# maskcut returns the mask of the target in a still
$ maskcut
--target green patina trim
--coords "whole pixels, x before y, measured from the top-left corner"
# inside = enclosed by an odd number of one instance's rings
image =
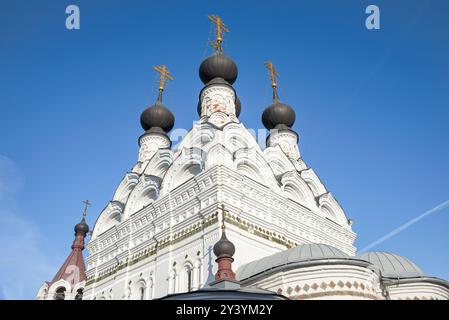
[[[197,223],[175,234],[173,241],[168,237],[162,239],[156,247],[152,247],[140,253],[135,254],[131,259],[127,258],[126,262],[122,262],[118,265],[109,269],[99,277],[90,279],[86,282],[86,286],[99,282],[125,268],[133,265],[147,258],[156,254],[160,250],[170,245],[173,245],[184,240],[210,226],[218,222],[218,217],[215,212],[207,222]],[[297,245],[297,244],[285,238],[285,237],[251,224],[238,217],[227,215],[229,216],[225,216],[225,222],[233,225],[245,231],[250,232],[257,236],[290,248]]]
[[[151,248],[139,253],[133,255],[131,259],[127,258],[125,262],[120,262],[120,264],[114,267],[109,269],[103,274],[96,278],[91,278],[86,282],[86,286],[99,282],[125,268],[133,265],[147,258],[156,254],[160,250],[170,245],[172,245],[184,240],[208,227],[218,222],[218,218],[216,214],[213,214],[210,219],[205,222],[198,223],[183,230],[175,234],[173,240],[171,240],[167,237],[161,240],[159,244]]]
[[[225,222],[229,223],[245,231],[250,232],[257,236],[265,239],[282,245],[287,247],[288,249],[298,245],[292,241],[288,240],[285,236],[278,235],[275,233],[261,228],[243,220],[238,217],[232,216],[230,217],[225,217]]]

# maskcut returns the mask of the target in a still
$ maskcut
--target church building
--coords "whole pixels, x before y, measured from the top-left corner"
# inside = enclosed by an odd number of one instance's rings
[[[265,63],[269,73],[274,97],[261,114],[262,123],[269,132],[264,149],[239,119],[242,104],[233,85],[238,77],[237,64],[223,52],[222,39],[228,30],[219,16],[209,16],[215,27],[214,53],[199,64],[199,78],[205,84],[199,94],[197,121],[176,148],[172,148],[169,133],[174,126],[175,116],[162,101],[166,82],[173,79],[165,64],[154,68],[160,73],[159,89],[156,102],[141,113],[140,121],[144,133],[138,138],[139,150],[137,161],[129,172],[125,173],[112,198],[99,215],[91,232],[84,219],[75,226],[75,237],[70,254],[52,281],[44,283],[37,294],[37,299],[104,299],[108,300],[135,299],[262,299],[367,299],[372,300],[395,299],[449,299],[449,282],[430,276],[405,257],[387,252],[371,252],[358,254],[354,244],[356,236],[352,229],[352,223],[334,196],[326,187],[312,168],[306,164],[298,147],[299,133],[292,129],[296,117],[294,108],[280,100],[277,90],[277,72],[272,62]],[[88,236],[86,266],[82,257],[86,236]]]

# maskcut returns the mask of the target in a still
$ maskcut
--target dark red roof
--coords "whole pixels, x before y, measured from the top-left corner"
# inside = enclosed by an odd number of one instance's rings
[[[72,245],[72,250],[70,254],[65,261],[51,282],[51,284],[63,279],[71,284],[72,286],[87,279],[86,276],[84,260],[82,252],[84,248],[84,239],[87,233],[81,232],[76,232],[75,239]]]

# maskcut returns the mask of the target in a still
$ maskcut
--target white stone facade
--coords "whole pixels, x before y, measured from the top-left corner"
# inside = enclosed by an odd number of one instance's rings
[[[388,297],[393,300],[449,300],[449,290],[443,282],[445,281],[435,281],[431,278],[423,279],[406,279],[396,280],[391,283],[386,284],[386,286]]]
[[[219,237],[218,205],[223,203],[229,212],[225,218],[229,227],[228,235],[237,248],[234,267],[286,249],[299,244],[316,242],[330,244],[353,256],[355,235],[342,209],[311,169],[298,157],[286,154],[281,145],[277,144],[262,150],[256,140],[235,117],[234,91],[224,86],[228,98],[224,107],[211,113],[210,107],[219,91],[208,88],[202,92],[204,114],[175,150],[155,148],[143,158],[142,153],[132,171],[126,175],[116,191],[113,198],[100,215],[96,223],[88,246],[86,299],[102,298],[125,299],[141,297],[148,299],[188,290],[200,288],[210,280],[215,268],[214,258],[209,251]],[[221,115],[231,117],[219,126],[212,119]],[[203,102],[210,97],[209,103]]]
[[[171,144],[170,139],[166,136],[162,134],[156,134],[148,133],[143,135],[139,139],[139,145],[140,145],[138,162],[143,162],[147,161],[152,158],[152,157],[159,149],[163,149],[170,148]]]

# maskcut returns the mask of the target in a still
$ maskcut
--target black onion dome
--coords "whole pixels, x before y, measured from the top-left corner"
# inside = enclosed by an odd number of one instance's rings
[[[223,232],[222,235],[221,239],[214,245],[213,250],[217,258],[226,257],[231,257],[234,255],[235,251],[235,247],[233,243],[227,239],[225,232]]]
[[[147,131],[153,128],[159,128],[163,130],[163,131],[167,133],[173,128],[175,119],[173,113],[158,100],[155,105],[149,107],[142,112],[140,119],[141,125],[144,130]]]
[[[202,82],[206,84],[216,77],[222,78],[232,85],[236,81],[238,73],[237,66],[234,61],[223,53],[218,51],[212,55],[206,58],[201,64],[199,70],[199,75]]]
[[[84,218],[83,217],[82,221],[75,225],[74,230],[76,235],[77,234],[87,234],[89,231],[89,227],[86,222]]]
[[[296,116],[293,108],[286,104],[284,104],[276,100],[272,105],[268,106],[264,111],[262,115],[262,121],[265,127],[269,130],[273,129],[277,127],[292,127],[295,121]]]

